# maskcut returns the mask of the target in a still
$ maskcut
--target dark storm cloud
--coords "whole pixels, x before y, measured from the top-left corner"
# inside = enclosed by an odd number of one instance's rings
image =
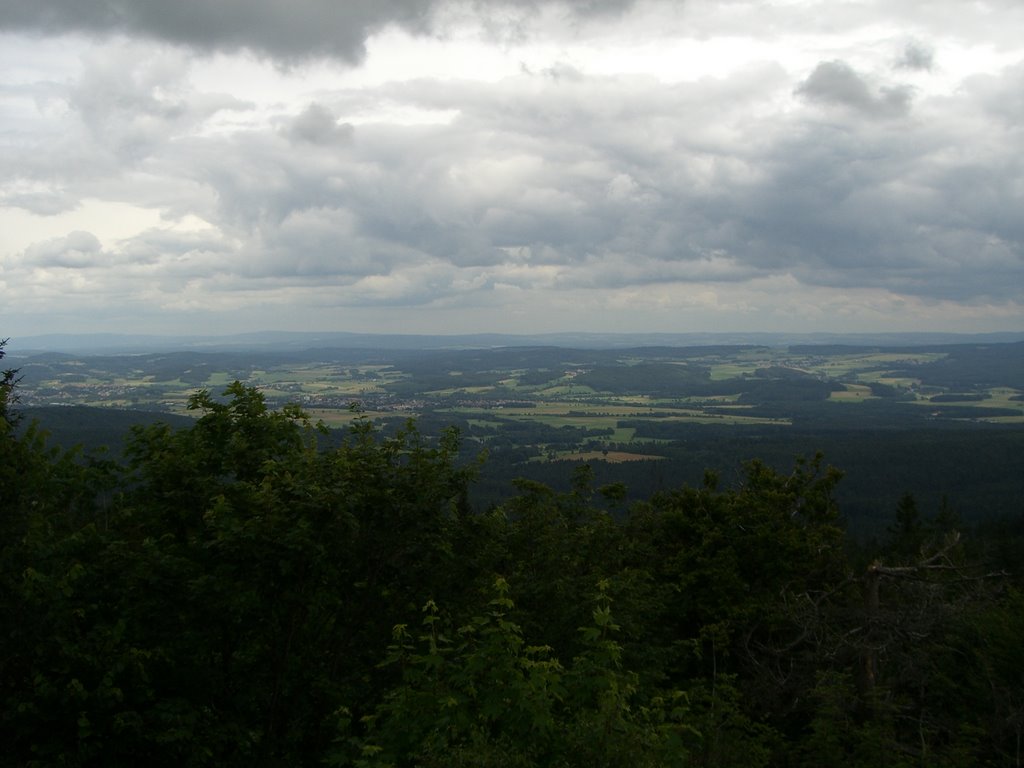
[[[792,273],[803,283],[845,288],[873,286],[921,297],[970,301],[985,297],[1008,301],[1019,295],[1024,269],[1024,230],[1012,212],[1024,203],[1024,192],[1014,187],[1021,163],[1006,157],[1004,147],[990,154],[952,151],[958,141],[986,142],[986,128],[955,124],[879,127],[870,121],[841,129],[828,125],[808,125],[799,133],[771,147],[763,163],[774,171],[735,199],[738,241],[745,257],[767,269]],[[988,136],[1000,140],[990,125]]]
[[[836,60],[819,63],[807,79],[797,87],[796,92],[812,102],[843,106],[869,116],[883,118],[901,117],[909,111],[913,91],[905,86],[882,86],[874,91],[865,79],[844,61]]]
[[[333,56],[353,62],[363,59],[365,37],[390,22],[414,29],[423,27],[434,3],[430,0],[344,0],[291,0],[285,3],[274,0],[71,0],[4,0],[0,5],[0,28],[12,30],[33,30],[48,34],[74,32],[141,35],[206,50],[229,50],[246,48],[275,57],[292,58],[319,55]]]
[[[286,134],[294,142],[304,142],[312,144],[329,145],[351,140],[353,132],[353,125],[346,123],[340,124],[335,116],[324,106],[314,102],[309,105],[303,112],[292,121],[286,130]]]
[[[247,49],[285,61],[326,55],[356,64],[364,58],[366,37],[391,24],[420,34],[431,30],[435,9],[446,4],[445,0],[221,0],[0,0],[0,30],[31,31],[45,34],[80,33],[139,35],[209,51]],[[593,0],[561,4],[575,17],[608,15],[631,5],[631,0]],[[473,3],[478,14],[500,17],[505,8],[529,15],[545,4],[535,0],[501,0]]]
[[[197,182],[211,189],[216,208],[203,214],[247,244],[232,273],[309,281],[395,275],[433,263],[428,281],[399,295],[428,297],[427,286],[451,285],[456,271],[478,276],[484,289],[498,279],[528,288],[533,281],[551,279],[557,287],[615,288],[664,282],[733,282],[788,273],[807,285],[882,288],[916,296],[960,300],[1017,296],[1021,277],[1019,161],[1006,159],[1004,133],[984,112],[1013,82],[979,82],[973,97],[928,107],[975,113],[979,123],[907,124],[853,111],[854,119],[838,125],[816,121],[811,110],[750,122],[745,112],[779,75],[768,72],[671,86],[638,78],[523,76],[496,89],[489,84],[426,80],[382,88],[377,97],[429,111],[460,107],[451,122],[406,126],[366,124],[347,134],[343,108],[359,95],[341,91],[285,120],[286,130],[176,145],[182,156],[167,163],[191,169]],[[966,135],[977,140],[978,153],[949,153]]]
[[[259,309],[264,300],[310,319],[315,307],[464,308],[544,315],[546,304],[591,305],[600,322],[617,322],[605,305],[641,313],[660,300],[669,319],[677,303],[700,302],[787,312],[795,302],[825,317],[829,302],[891,301],[913,308],[994,306],[1018,318],[1024,274],[1024,132],[1024,64],[1010,54],[972,48],[972,77],[952,71],[975,40],[988,40],[994,23],[983,13],[970,16],[986,33],[949,43],[935,20],[914,28],[928,44],[889,34],[861,48],[865,4],[844,4],[815,17],[844,32],[797,45],[800,57],[772,59],[772,39],[751,37],[766,59],[690,73],[680,50],[711,51],[680,11],[698,3],[641,3],[618,39],[620,2],[576,4],[462,2],[457,13],[434,2],[245,4],[253,13],[229,31],[217,18],[241,12],[242,2],[187,2],[196,31],[171,3],[12,3],[0,0],[0,25],[22,29],[125,33],[128,37],[47,41],[74,48],[74,62],[36,87],[25,74],[0,97],[0,205],[22,209],[7,217],[26,229],[10,246],[3,276],[11,297],[34,296],[42,314],[77,279],[83,306],[135,296],[188,311],[201,306]],[[392,22],[440,38],[427,41],[385,34],[376,41],[364,74],[331,64],[286,65],[307,54],[358,60],[364,36]],[[543,41],[488,60],[459,80],[446,56],[471,70],[480,48],[540,31]],[[635,75],[605,61],[646,51],[650,38],[676,58],[661,71],[640,56]],[[186,48],[151,43],[154,37],[206,50],[248,48],[277,60],[256,62],[250,56],[197,58]],[[736,3],[728,19],[738,36],[750,35],[754,4]],[[723,4],[707,1],[696,9],[713,34]],[[346,36],[335,36],[331,28],[350,22]],[[771,11],[791,21],[787,4]],[[908,0],[898,13],[924,7]]]
[[[912,41],[907,43],[897,61],[897,67],[910,70],[930,71],[934,65],[934,50],[930,47],[916,41]]]

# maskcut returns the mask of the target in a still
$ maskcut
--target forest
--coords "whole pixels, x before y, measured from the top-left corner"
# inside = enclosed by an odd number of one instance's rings
[[[881,536],[851,538],[836,494],[849,479],[816,452],[795,458],[785,470],[751,459],[734,478],[707,468],[699,481],[635,497],[622,482],[604,482],[589,462],[547,463],[567,476],[561,485],[521,477],[493,504],[474,504],[473,487],[491,459],[454,427],[427,431],[412,418],[386,428],[355,408],[345,429],[332,432],[297,404],[270,404],[262,390],[238,381],[188,396],[189,422],[148,421],[128,427],[123,451],[108,456],[55,445],[21,410],[17,369],[0,380],[0,731],[4,744],[0,764],[15,766],[223,765],[254,766],[1020,766],[1024,725],[1024,671],[1018,658],[1024,629],[1024,520],[1011,515],[967,525],[949,502],[923,509],[910,491],[893,504]]]
[[[451,426],[460,430],[460,462],[488,454],[468,492],[476,510],[504,504],[514,479],[528,478],[568,492],[573,464],[589,463],[597,485],[625,484],[623,507],[685,484],[699,485],[707,468],[717,472],[726,486],[742,482],[744,463],[756,457],[779,473],[789,471],[796,457],[822,454],[847,474],[835,492],[847,533],[861,541],[883,536],[901,496],[911,491],[925,516],[952,506],[968,525],[1020,515],[1024,490],[1024,341],[967,338],[942,342],[883,337],[842,344],[762,338],[759,345],[716,337],[707,339],[623,337],[575,338],[565,340],[590,346],[550,346],[551,339],[294,335],[263,335],[169,347],[169,339],[141,339],[129,347],[90,348],[90,337],[60,339],[59,349],[31,349],[31,340],[10,354],[8,364],[22,371],[19,392],[26,421],[37,420],[55,445],[91,452],[105,447],[117,459],[132,425],[157,421],[187,427],[198,413],[187,406],[197,389],[219,394],[233,380],[258,389],[271,409],[294,403],[333,430],[324,445],[342,439],[356,412],[390,436],[414,417],[421,432],[435,437]]]

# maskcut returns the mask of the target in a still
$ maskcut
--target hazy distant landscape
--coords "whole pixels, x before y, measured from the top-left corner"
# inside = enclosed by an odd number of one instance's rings
[[[971,521],[1016,512],[1024,491],[1024,343],[957,339],[959,343],[908,343],[904,337],[864,338],[860,345],[765,335],[763,343],[732,343],[644,346],[649,337],[572,336],[589,346],[498,345],[507,342],[566,340],[570,337],[403,337],[340,335],[264,334],[195,343],[195,348],[118,354],[117,349],[136,349],[145,339],[78,337],[25,341],[21,347],[55,345],[66,351],[11,352],[10,361],[21,372],[21,405],[62,443],[117,447],[128,423],[164,418],[186,425],[188,399],[199,389],[218,395],[233,380],[258,389],[273,408],[293,402],[330,428],[343,429],[359,417],[393,430],[413,418],[428,435],[453,425],[461,431],[466,457],[485,451],[488,457],[473,493],[480,506],[502,499],[514,477],[525,476],[564,486],[571,473],[567,462],[590,462],[602,481],[621,482],[638,495],[699,481],[706,468],[734,477],[743,462],[758,457],[784,469],[796,455],[813,456],[817,451],[850,475],[839,492],[853,529],[878,529],[902,493],[914,491],[926,508],[937,508],[943,498]],[[319,346],[345,340],[348,347]]]
[[[1024,342],[899,345],[808,344],[599,347],[596,335],[588,348],[510,345],[467,348],[473,340],[457,338],[446,346],[430,336],[412,349],[413,338],[370,337],[348,348],[294,347],[265,340],[261,346],[239,350],[222,341],[218,351],[199,349],[127,354],[99,354],[89,349],[89,338],[67,340],[60,346],[69,351],[22,353],[12,344],[11,360],[23,373],[21,401],[27,406],[83,405],[184,412],[186,399],[198,388],[218,389],[235,380],[260,388],[271,403],[295,402],[316,410],[331,424],[354,404],[372,416],[404,411],[417,414],[444,412],[485,414],[506,407],[517,409],[514,419],[581,427],[635,418],[646,422],[727,420],[736,424],[801,424],[812,415],[787,403],[822,403],[869,406],[856,419],[890,419],[894,425],[929,420],[1016,423],[1024,422]],[[850,413],[836,408],[815,413],[842,422]],[[634,437],[622,432],[619,442]]]

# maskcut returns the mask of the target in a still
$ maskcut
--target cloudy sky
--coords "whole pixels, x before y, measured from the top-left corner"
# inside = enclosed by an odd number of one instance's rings
[[[569,3],[534,0],[0,0],[0,337],[52,332],[227,333],[260,329],[430,333],[582,331],[1024,331],[1024,2],[1017,0],[591,0]]]

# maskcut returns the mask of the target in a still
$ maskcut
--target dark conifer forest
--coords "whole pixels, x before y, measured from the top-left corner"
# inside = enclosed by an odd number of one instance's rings
[[[122,456],[109,458],[56,447],[18,411],[18,371],[8,370],[0,387],[0,765],[18,766],[640,766],[1019,766],[1024,755],[1024,667],[1019,660],[1024,626],[1023,529],[1019,517],[966,526],[949,506],[922,510],[910,491],[891,510],[884,534],[865,541],[848,535],[835,496],[843,475],[817,454],[796,459],[784,472],[755,460],[727,482],[710,469],[702,481],[634,499],[620,483],[600,483],[588,463],[565,464],[566,483],[557,489],[534,479],[514,481],[498,504],[473,505],[472,484],[488,459],[468,458],[455,428],[428,435],[412,420],[396,432],[359,418],[336,440],[295,405],[272,408],[258,389],[234,382],[220,398],[200,389],[189,401],[197,419],[181,428],[158,422],[131,426]]]

